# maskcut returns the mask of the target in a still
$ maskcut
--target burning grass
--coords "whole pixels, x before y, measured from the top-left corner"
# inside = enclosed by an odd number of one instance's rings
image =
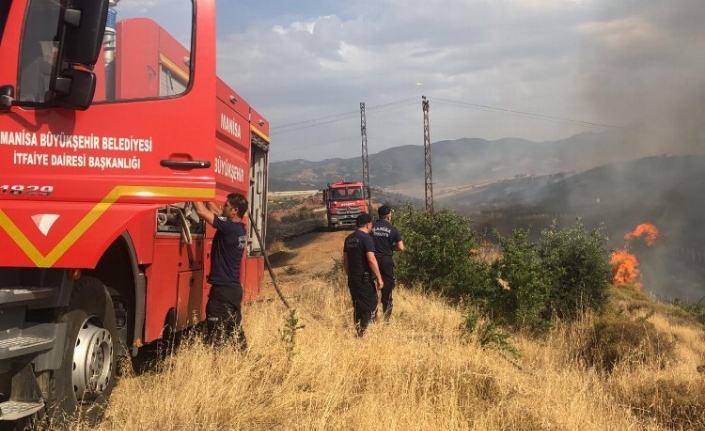
[[[642,223],[637,226],[633,232],[629,232],[624,235],[626,243],[624,248],[614,251],[609,259],[613,270],[613,278],[612,283],[616,286],[629,284],[638,289],[642,287],[641,279],[642,275],[639,266],[639,262],[636,256],[630,250],[632,242],[637,239],[642,238],[645,244],[650,247],[655,244],[660,235],[657,228],[653,224],[647,223]]]
[[[476,334],[464,332],[465,308],[450,305],[441,298],[401,288],[396,292],[394,314],[390,324],[374,324],[362,340],[353,336],[348,292],[337,272],[327,278],[305,281],[294,304],[298,311],[294,320],[279,302],[257,302],[246,306],[244,324],[252,347],[245,355],[232,350],[214,351],[194,338],[146,375],[126,375],[118,383],[101,430],[329,430],[430,430],[544,430],[703,429],[705,406],[703,378],[696,370],[705,357],[702,329],[695,323],[673,327],[657,307],[645,325],[622,307],[609,320],[586,316],[571,324],[557,322],[551,335],[538,341],[522,334],[513,334],[511,341],[521,355],[515,360],[494,349],[481,347]],[[79,423],[74,429],[88,429]]]

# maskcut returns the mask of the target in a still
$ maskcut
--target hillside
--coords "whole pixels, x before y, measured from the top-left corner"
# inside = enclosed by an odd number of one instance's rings
[[[260,298],[244,307],[244,324],[252,347],[244,356],[231,349],[216,353],[196,340],[187,343],[152,372],[138,376],[126,374],[117,385],[104,422],[97,430],[197,430],[236,429],[259,430],[491,430],[638,430],[705,429],[705,384],[701,372],[705,352],[703,327],[678,308],[653,301],[636,291],[613,289],[610,316],[620,316],[617,325],[590,315],[573,325],[559,324],[550,337],[537,340],[522,334],[512,334],[508,340],[519,356],[485,343],[483,332],[469,333],[463,330],[465,310],[405,285],[395,295],[395,312],[389,325],[374,324],[362,340],[352,335],[350,298],[340,271],[340,249],[345,232],[313,232],[283,244],[271,257],[281,289],[297,313],[293,316],[282,306],[269,282]]]
[[[625,247],[624,235],[643,223],[653,223],[661,234],[653,248],[635,244],[645,280],[645,290],[664,299],[679,299],[694,303],[705,296],[705,232],[700,223],[705,206],[705,192],[701,186],[705,173],[705,155],[658,156],[605,164],[574,174],[564,172],[545,175],[526,175],[472,185],[460,185],[442,188],[435,187],[435,206],[451,208],[473,218],[477,232],[495,228],[506,234],[513,228],[531,228],[535,236],[555,219],[561,225],[571,224],[578,216],[590,227],[605,226],[613,248]],[[386,190],[373,193],[377,202],[403,202],[401,197],[390,198]],[[401,153],[407,150],[395,149]],[[424,203],[415,201],[418,206]]]
[[[697,228],[705,206],[705,192],[700,184],[705,176],[705,156],[697,155],[689,156],[653,157],[632,161],[604,165],[573,175],[562,174],[521,178],[497,182],[466,190],[460,190],[449,196],[441,196],[436,200],[440,205],[473,212],[492,211],[503,211],[509,213],[537,213],[568,214],[589,220],[602,221],[621,233],[646,220],[669,229],[669,239],[685,247],[694,247],[705,243],[705,232]]]
[[[702,153],[703,144],[696,139],[676,142],[661,142],[650,136],[645,136],[643,131],[619,129],[598,133],[584,133],[557,141],[545,142],[534,142],[516,138],[509,138],[493,141],[467,138],[434,142],[431,146],[434,188],[439,192],[448,187],[472,184],[476,185],[519,177],[536,176],[583,171],[606,164],[632,160],[652,156],[690,154],[696,151]],[[314,189],[322,189],[329,182],[343,178],[350,180],[361,178],[362,165],[359,157],[344,159],[338,158],[312,162],[303,159],[270,163],[270,188],[274,191]],[[369,155],[370,181],[372,187],[388,188],[416,197],[423,196],[424,172],[424,153],[422,145],[404,145]]]
[[[685,156],[661,156],[604,165],[573,175],[562,174],[512,179],[470,188],[460,189],[446,196],[441,195],[436,201],[438,205],[450,207],[472,217],[478,230],[497,228],[506,233],[517,227],[531,227],[535,234],[555,220],[561,225],[572,223],[576,217],[581,217],[588,226],[595,227],[602,224],[611,238],[613,247],[620,248],[626,245],[624,235],[643,223],[653,223],[659,232],[659,238],[652,248],[634,243],[646,281],[645,289],[665,299],[679,299],[696,302],[705,296],[705,232],[701,227],[702,214],[705,209],[705,193],[701,185],[705,172],[705,155]]]

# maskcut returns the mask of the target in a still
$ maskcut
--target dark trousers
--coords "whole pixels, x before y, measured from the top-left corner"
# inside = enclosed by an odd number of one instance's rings
[[[243,296],[243,291],[242,286],[238,285],[227,286],[219,285],[212,285],[208,301],[206,305],[207,327],[208,332],[207,337],[209,342],[217,346],[221,346],[228,341],[235,341],[239,346],[243,350],[247,348],[247,342],[244,331],[241,325],[242,317],[242,312],[241,307]]]
[[[394,269],[394,264],[391,257],[378,257],[377,261],[384,285],[381,292],[381,299],[385,322],[391,316],[393,305],[393,290],[395,286]]]
[[[348,284],[353,304],[353,317],[356,329],[357,335],[362,336],[371,321],[376,310],[378,301],[376,288],[369,276],[365,277],[359,276],[348,276]]]

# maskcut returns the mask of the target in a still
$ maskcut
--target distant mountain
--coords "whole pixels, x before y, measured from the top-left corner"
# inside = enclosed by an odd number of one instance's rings
[[[431,146],[432,176],[435,190],[461,185],[485,183],[525,176],[540,176],[568,172],[581,171],[609,163],[665,154],[681,154],[690,152],[689,146],[670,143],[666,146],[650,143],[637,132],[623,130],[612,130],[601,133],[583,133],[563,140],[539,143],[517,138],[509,138],[493,141],[474,138],[435,142]],[[315,162],[296,160],[270,163],[270,188],[274,191],[296,190],[316,188],[321,189],[329,182],[340,180],[362,180],[362,163],[360,157],[345,159],[331,159]],[[369,156],[371,186],[383,188],[389,187],[403,193],[418,197],[424,193],[424,146],[407,145],[388,149]]]
[[[638,241],[628,244],[640,260],[646,290],[663,298],[679,298],[695,301],[705,297],[705,230],[702,223],[705,210],[705,157],[702,137],[682,141],[659,142],[656,137],[623,130],[613,130],[602,133],[585,133],[559,141],[538,143],[520,139],[504,139],[496,141],[469,139],[437,142],[431,145],[435,208],[449,207],[469,216],[478,232],[491,228],[507,234],[511,229],[531,227],[533,238],[554,220],[564,227],[580,217],[588,228],[604,225],[610,238],[610,247],[620,248],[628,245],[624,236],[643,223],[652,223],[660,232],[659,241],[651,248]],[[422,146],[401,146],[369,156],[371,185],[385,192],[394,192],[416,197],[424,196],[424,155]],[[323,188],[327,182],[341,179],[361,179],[361,162],[359,158],[312,161],[299,160],[271,163],[270,186],[275,190]]]
[[[526,177],[500,181],[482,186],[459,190],[453,194],[437,197],[436,202],[441,206],[446,206],[472,213],[499,211],[518,214],[542,213],[551,214],[566,214],[591,220],[608,222],[620,231],[626,231],[644,222],[670,226],[673,240],[688,247],[705,246],[705,229],[700,229],[705,211],[705,190],[702,185],[705,178],[705,155],[649,157],[633,161],[606,164],[577,174],[556,174],[539,177]]]

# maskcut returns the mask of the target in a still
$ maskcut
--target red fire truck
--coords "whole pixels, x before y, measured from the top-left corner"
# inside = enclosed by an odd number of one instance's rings
[[[328,226],[329,230],[342,227],[356,227],[356,217],[363,212],[369,213],[368,202],[365,196],[363,184],[362,182],[342,181],[328,184],[326,189],[323,190],[323,200],[326,207]]]
[[[258,294],[264,275],[264,246],[268,161],[269,125],[266,119],[216,76],[215,0],[171,0],[167,2],[123,2],[116,0],[2,0],[0,8],[0,278],[0,420],[13,420],[44,411],[55,418],[80,413],[86,419],[98,416],[115,383],[116,358],[123,353],[135,355],[140,347],[161,338],[165,328],[178,331],[204,320],[209,286],[205,281],[210,266],[210,251],[214,230],[196,217],[190,201],[222,201],[229,192],[243,193],[249,200],[249,238],[241,269],[246,301]]]

